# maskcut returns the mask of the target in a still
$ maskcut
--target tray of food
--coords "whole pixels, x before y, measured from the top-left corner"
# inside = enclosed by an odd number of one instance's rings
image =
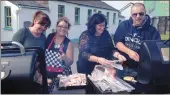
[[[92,81],[88,76],[87,79],[87,83],[88,81],[87,86],[87,94],[129,94],[129,92],[125,91],[121,91],[113,92],[112,89],[111,89],[107,86],[108,87],[107,89],[105,83],[107,84],[107,82],[104,82],[106,80],[103,80],[103,83],[102,81],[97,87],[96,82]],[[99,85],[101,84],[103,84],[100,88]]]
[[[97,90],[100,94],[103,93],[123,93],[121,94],[125,93],[129,93],[136,88],[132,87],[132,86],[121,79],[115,76],[114,77],[110,75],[105,74],[107,73],[107,69],[106,68],[108,67],[104,67],[101,65],[96,65],[95,68],[91,74],[92,75],[88,75],[88,82],[89,80],[92,81],[88,83],[92,83],[94,87],[95,91],[97,88]]]
[[[86,86],[87,81],[86,76],[85,74],[77,73],[75,74],[74,74],[67,76],[62,76],[58,77],[58,82],[59,80],[58,84],[58,88],[57,86],[58,90],[63,90],[78,89],[84,89]]]

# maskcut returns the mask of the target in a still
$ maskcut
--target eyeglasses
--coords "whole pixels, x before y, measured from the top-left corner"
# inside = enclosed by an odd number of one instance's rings
[[[133,13],[132,15],[133,17],[137,17],[138,14],[140,15],[138,16],[144,16],[144,12],[140,12],[140,13]]]
[[[68,27],[58,26],[57,27],[61,29],[61,28],[66,29],[68,29]]]

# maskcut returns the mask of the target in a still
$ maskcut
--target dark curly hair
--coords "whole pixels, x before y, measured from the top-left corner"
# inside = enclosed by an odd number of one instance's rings
[[[106,30],[107,26],[107,21],[105,17],[106,16],[100,13],[96,13],[92,15],[93,16],[89,18],[91,19],[89,19],[87,25],[86,23],[87,27],[87,31],[88,30],[90,34],[94,35],[96,31],[96,25],[101,23],[105,22],[105,28],[104,32]]]

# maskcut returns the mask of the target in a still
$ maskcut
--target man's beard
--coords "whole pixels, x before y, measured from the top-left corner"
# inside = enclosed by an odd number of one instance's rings
[[[144,22],[144,20],[140,21],[134,21],[136,22],[132,25],[137,26],[141,26]]]

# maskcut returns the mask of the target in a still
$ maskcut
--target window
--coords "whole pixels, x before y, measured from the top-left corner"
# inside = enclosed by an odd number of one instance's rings
[[[75,8],[75,24],[80,24],[80,8]]]
[[[11,16],[11,7],[6,6],[4,7],[5,17],[5,28],[12,28],[11,22],[12,24],[11,19],[12,21]]]
[[[97,9],[93,9],[93,12],[96,13],[97,11]]]
[[[88,19],[87,17],[88,21],[92,15],[92,10],[90,9],[88,9]]]
[[[113,24],[116,24],[116,13],[113,13]]]
[[[119,25],[121,22],[121,20],[119,20]]]
[[[58,5],[58,19],[64,16],[65,15],[64,11],[65,13],[65,9],[64,5]]]
[[[98,11],[98,13],[102,13],[102,11]]]
[[[107,22],[109,25],[109,12],[107,12]]]

